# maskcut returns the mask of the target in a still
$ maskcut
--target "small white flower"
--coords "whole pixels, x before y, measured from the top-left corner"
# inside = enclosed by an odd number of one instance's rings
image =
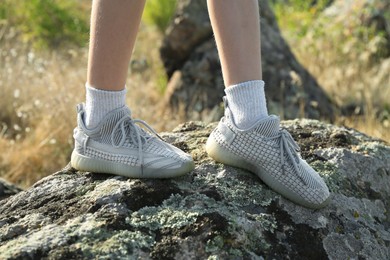
[[[20,90],[19,89],[15,89],[14,92],[14,98],[16,98],[16,99],[20,97]]]

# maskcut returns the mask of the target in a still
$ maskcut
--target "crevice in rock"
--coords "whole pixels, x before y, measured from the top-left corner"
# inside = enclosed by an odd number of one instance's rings
[[[132,185],[132,189],[124,192],[122,200],[127,206],[130,210],[135,211],[147,206],[156,206],[160,205],[163,201],[167,199],[173,194],[181,194],[180,189],[173,183],[169,180],[138,180]]]
[[[270,214],[274,215],[278,223],[277,229],[273,232],[267,232],[267,238],[274,246],[267,252],[267,256],[270,259],[274,258],[278,259],[281,255],[287,256],[291,259],[314,259],[318,260],[325,259],[329,259],[322,244],[322,240],[324,235],[321,229],[314,229],[307,225],[303,224],[297,224],[293,222],[289,214],[278,206],[276,201],[273,201],[266,211]],[[284,233],[284,238],[276,238],[276,232]]]

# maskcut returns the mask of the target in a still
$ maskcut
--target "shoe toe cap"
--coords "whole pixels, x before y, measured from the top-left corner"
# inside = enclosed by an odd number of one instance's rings
[[[309,206],[310,208],[317,209],[322,208],[328,205],[330,201],[330,193],[327,187],[325,187],[327,186],[316,189],[313,189],[312,191],[312,195],[309,200],[308,198]]]

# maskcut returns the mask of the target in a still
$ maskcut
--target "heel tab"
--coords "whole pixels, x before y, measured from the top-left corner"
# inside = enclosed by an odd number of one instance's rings
[[[226,96],[224,96],[222,97],[225,110],[227,107],[228,109],[228,101]]]
[[[237,128],[235,122],[233,114],[230,109],[229,106],[227,96],[223,96],[224,110],[224,114],[225,120],[227,120]]]
[[[78,127],[84,130],[88,130],[87,129],[84,122],[85,118],[85,104],[83,103],[81,103],[76,106],[77,116],[77,123]]]
[[[81,103],[77,104],[76,108],[76,112],[79,113],[83,111],[84,111],[84,103]]]

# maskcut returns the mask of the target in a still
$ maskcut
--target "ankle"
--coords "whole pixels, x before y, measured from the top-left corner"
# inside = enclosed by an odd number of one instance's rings
[[[126,105],[126,88],[120,91],[110,91],[97,89],[91,86],[87,82],[86,87],[86,97],[85,116],[84,120],[87,128],[92,128],[96,127],[103,118],[111,111],[118,108],[122,107]]]
[[[252,125],[259,120],[268,116],[264,88],[264,81],[260,80],[256,80],[252,81],[249,81],[230,86],[225,89],[226,96],[235,124],[240,128],[248,128]]]

